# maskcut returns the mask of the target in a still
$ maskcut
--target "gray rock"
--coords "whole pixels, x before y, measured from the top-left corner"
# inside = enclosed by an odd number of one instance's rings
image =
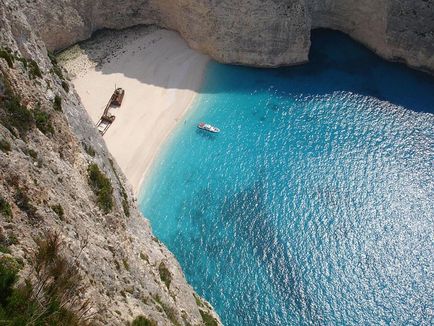
[[[30,80],[26,71],[17,63],[13,69],[8,67],[5,60],[0,59],[0,92],[4,93],[5,79],[21,96],[23,101],[31,110],[39,102],[42,107],[49,108],[54,93],[62,96],[64,113],[51,112],[56,131],[54,136],[48,138],[36,129],[31,132],[26,142],[14,137],[4,126],[0,125],[0,135],[13,145],[10,153],[0,152],[0,195],[12,204],[13,222],[0,218],[0,231],[13,230],[20,242],[11,246],[13,254],[24,257],[35,246],[32,237],[44,229],[57,230],[67,245],[65,251],[78,265],[87,289],[84,295],[92,301],[97,315],[96,323],[102,325],[122,325],[141,313],[153,319],[160,325],[169,325],[175,319],[178,324],[202,325],[201,310],[219,319],[211,307],[195,295],[193,289],[187,283],[176,259],[152,234],[149,224],[140,214],[124,176],[111,158],[103,141],[96,131],[73,88],[68,94],[63,91],[60,79],[50,72],[52,67],[46,50],[58,50],[90,37],[94,31],[104,28],[118,29],[140,24],[154,24],[178,31],[192,47],[210,55],[221,62],[262,66],[273,66],[299,64],[307,60],[310,43],[310,30],[321,27],[336,29],[346,33],[387,59],[401,61],[420,69],[434,72],[434,4],[432,0],[199,0],[128,0],[124,1],[102,0],[0,0],[0,45],[15,51],[25,58],[35,60],[43,73],[43,79]],[[114,211],[106,215],[97,207],[94,195],[87,182],[86,170],[89,162],[97,163],[113,183],[115,198]],[[21,187],[28,192],[40,220],[29,221],[28,216],[14,204],[14,187]],[[161,278],[159,268],[162,263],[167,268],[172,278],[169,288]],[[61,203],[66,217],[61,221],[49,207]],[[122,203],[122,188],[127,192],[130,217],[126,216]],[[94,148],[96,155],[92,158],[83,149],[84,142]],[[38,158],[36,162],[24,152],[30,149],[38,152]]]
[[[11,6],[19,1],[19,6],[23,8],[27,18],[49,49],[61,49],[89,37],[94,31],[104,28],[123,28],[139,24],[154,24],[176,30],[187,40],[190,46],[208,54],[220,62],[261,66],[273,66],[299,64],[307,60],[310,44],[310,31],[318,27],[335,29],[346,33],[387,59],[404,62],[411,66],[434,72],[434,2],[429,0],[235,0],[131,0],[125,1],[81,0],[75,1],[59,0],[46,0],[38,2],[3,0]]]
[[[29,2],[30,9],[23,3],[0,0],[0,48],[8,48],[22,57],[35,60],[42,72],[42,77],[31,79],[28,72],[20,62],[16,61],[11,69],[5,60],[0,57],[0,76],[1,94],[5,94],[7,84],[31,111],[38,107],[51,115],[50,120],[55,130],[54,134],[47,136],[34,127],[23,140],[14,136],[0,121],[0,139],[5,140],[11,144],[11,152],[0,151],[0,196],[11,205],[13,217],[4,218],[0,212],[0,237],[13,235],[18,241],[10,246],[13,255],[26,261],[35,246],[34,238],[45,230],[59,233],[65,246],[63,252],[68,259],[78,266],[85,290],[82,297],[91,300],[96,325],[125,325],[139,315],[143,315],[155,321],[160,325],[202,325],[204,313],[212,316],[220,324],[218,317],[209,304],[197,295],[187,282],[179,264],[166,247],[154,237],[148,221],[139,213],[134,196],[123,174],[108,152],[103,140],[92,123],[73,88],[66,94],[59,78],[54,72],[43,41],[35,34],[34,30],[45,36],[49,34],[58,42],[71,41],[67,33],[72,30],[72,38],[78,39],[88,35],[76,26],[84,26],[87,22],[66,5],[64,13],[56,0],[51,3]],[[89,185],[87,171],[89,163],[96,163],[109,179],[113,187],[114,209],[105,215],[97,205],[96,196]],[[36,212],[31,219],[24,209],[17,206],[15,195],[19,189],[25,192]],[[54,95],[61,95],[63,112],[55,111],[53,107]],[[52,208],[59,204],[65,213],[61,218]],[[42,6],[45,17],[34,16],[37,12],[37,6]],[[95,155],[86,152],[83,143],[93,148]],[[39,29],[32,25],[41,17]],[[44,19],[54,20],[44,26]],[[161,268],[164,264],[165,272],[162,277]],[[78,0],[77,8],[83,8]],[[0,98],[0,110],[4,109]],[[125,203],[130,213],[125,211]]]

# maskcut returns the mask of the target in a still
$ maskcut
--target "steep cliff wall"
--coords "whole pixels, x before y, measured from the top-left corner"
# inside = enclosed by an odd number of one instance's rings
[[[122,174],[111,161],[104,143],[94,129],[76,94],[70,91],[47,55],[47,50],[60,49],[89,37],[95,30],[103,28],[121,28],[139,24],[155,24],[179,31],[191,46],[223,62],[267,66],[302,63],[307,60],[310,43],[310,29],[318,27],[334,28],[347,33],[386,58],[403,61],[415,67],[434,71],[434,3],[428,0],[242,0],[130,0],[126,1],[100,0],[0,0],[0,47],[13,50],[15,61],[8,62],[6,53],[0,60],[0,176],[1,215],[0,224],[0,244],[17,256],[27,259],[34,245],[33,236],[46,229],[57,230],[66,244],[65,253],[72,257],[83,275],[86,288],[84,297],[92,299],[96,323],[108,325],[125,323],[141,313],[163,325],[175,323],[199,325],[210,316],[216,318],[211,308],[197,296],[187,283],[176,260],[152,234],[149,226],[139,213]],[[88,182],[88,166],[95,163],[111,181],[114,198],[113,207],[107,214],[97,206],[98,199]],[[25,131],[22,124],[13,127],[10,120],[27,118]],[[63,100],[63,113],[55,109],[56,95]],[[15,107],[24,112],[24,116],[10,116]],[[0,259],[8,254],[0,253]]]
[[[12,256],[23,263],[22,278],[29,276],[32,282],[39,280],[37,273],[30,274],[36,239],[47,231],[59,234],[63,245],[62,254],[81,276],[80,288],[67,306],[89,299],[91,309],[84,314],[96,325],[125,325],[139,315],[145,315],[151,325],[219,325],[218,319],[209,304],[196,295],[185,279],[181,269],[173,255],[152,234],[149,224],[138,211],[134,197],[123,175],[109,154],[102,139],[94,127],[80,101],[53,58],[49,58],[44,44],[50,34],[58,44],[87,36],[93,25],[69,7],[61,8],[56,1],[51,2],[52,10],[44,6],[47,21],[55,20],[59,25],[40,22],[37,29],[46,39],[40,40],[27,20],[29,13],[21,11],[20,3],[0,1],[0,249],[1,299],[5,297],[5,269]],[[28,312],[33,320],[45,318],[50,309],[57,309],[54,304],[47,311],[42,304],[37,313]],[[42,282],[53,284],[61,273],[63,265],[56,266],[53,277]],[[39,302],[46,302],[45,291],[34,290]],[[0,315],[5,320],[3,305],[5,301],[0,301]],[[79,2],[71,1],[80,10],[87,10]],[[77,325],[70,321],[54,323],[65,325]],[[42,3],[32,2],[33,10]],[[12,311],[12,318],[21,317]],[[23,319],[29,317],[21,311]]]
[[[121,28],[139,24],[154,24],[179,31],[192,47],[210,55],[221,62],[262,66],[272,66],[298,64],[307,60],[310,43],[310,30],[319,27],[336,29],[346,33],[388,59],[401,61],[418,68],[434,71],[434,2],[427,0],[248,0],[233,1],[229,0],[144,0],[114,1],[93,0],[61,1],[49,0],[30,2],[22,0],[18,5],[16,1],[4,0],[11,5],[15,4],[23,8],[28,19],[49,49],[59,49],[89,37],[93,31],[103,28]]]
[[[260,66],[275,66],[285,63],[299,63],[307,61],[307,57],[310,44],[309,30],[306,7],[303,0],[281,1],[255,1],[247,0],[233,1],[229,0],[215,1],[204,0],[196,1],[181,0],[179,1],[155,1],[155,6],[162,15],[160,23],[180,32],[192,47],[210,55],[217,60],[225,63],[246,64]]]
[[[370,48],[382,57],[395,61],[402,61],[413,67],[434,72],[434,2],[427,0],[392,0],[388,1],[368,0],[309,0],[309,9],[312,28],[331,28],[344,32]]]

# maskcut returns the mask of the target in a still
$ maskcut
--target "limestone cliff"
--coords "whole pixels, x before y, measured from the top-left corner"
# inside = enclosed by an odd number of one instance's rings
[[[368,0],[309,0],[309,9],[312,29],[318,27],[335,29],[346,33],[371,49],[384,58],[395,61],[401,61],[413,67],[434,72],[434,1],[428,0],[392,0],[388,1]]]
[[[110,156],[102,139],[94,127],[76,95],[54,58],[47,55],[45,44],[33,31],[34,27],[28,21],[28,12],[21,11],[19,3],[0,0],[0,257],[2,283],[5,270],[3,262],[12,256],[23,262],[22,277],[27,276],[36,239],[47,230],[58,233],[64,246],[62,252],[71,265],[76,267],[82,278],[77,300],[89,299],[91,308],[87,313],[96,325],[125,325],[139,315],[145,316],[152,325],[219,325],[218,318],[208,303],[199,297],[187,283],[180,267],[173,255],[152,234],[149,224],[138,211],[134,197],[122,173]],[[40,20],[38,29],[41,35],[52,34],[58,45],[88,36],[76,26],[85,23],[66,6],[64,11],[53,2],[51,11],[46,10],[47,18],[73,20],[73,27],[67,24],[49,25]],[[48,8],[39,1],[28,4]],[[2,303],[0,301],[0,316],[4,319]],[[61,38],[69,33],[71,38]],[[60,33],[60,26],[66,29]]]
[[[62,77],[61,71],[48,56],[47,50],[61,49],[86,38],[100,28],[122,28],[140,24],[154,24],[176,30],[195,48],[222,62],[263,66],[298,64],[307,61],[310,44],[310,30],[319,27],[331,28],[343,31],[388,59],[402,61],[417,68],[434,71],[434,2],[429,0],[183,0],[0,0],[0,109],[0,222],[1,258],[10,254],[27,260],[34,245],[33,237],[47,229],[58,231],[66,245],[65,252],[76,263],[85,285],[84,297],[91,299],[96,323],[103,325],[123,324],[141,313],[161,325],[217,323],[217,317],[208,304],[198,297],[186,282],[179,265],[167,249],[153,236],[149,226],[138,211],[132,195],[121,172],[111,160],[104,143],[93,127],[77,96]],[[110,207],[98,207],[99,197],[89,182],[89,167],[94,163],[111,182]]]
[[[417,68],[434,71],[434,2],[430,0],[222,0],[131,0],[127,1],[97,0],[84,0],[70,1],[66,0],[20,1],[3,0],[11,7],[22,8],[27,18],[49,49],[59,49],[89,37],[93,31],[103,28],[121,28],[139,24],[154,24],[179,31],[192,47],[201,51],[222,62],[263,66],[272,66],[298,64],[307,60],[310,43],[310,30],[319,27],[336,29],[345,32],[387,59],[401,61]]]

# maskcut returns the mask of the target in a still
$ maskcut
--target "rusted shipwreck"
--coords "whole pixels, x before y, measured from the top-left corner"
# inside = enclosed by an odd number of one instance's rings
[[[116,107],[120,107],[122,104],[124,98],[125,92],[125,90],[121,88],[116,88],[104,110],[103,114],[100,119],[96,125],[101,135],[104,135],[107,131],[116,118],[110,111],[110,109]]]

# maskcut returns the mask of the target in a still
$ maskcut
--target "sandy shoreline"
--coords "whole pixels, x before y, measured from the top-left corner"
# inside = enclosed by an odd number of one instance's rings
[[[176,32],[143,27],[120,32],[108,33],[98,36],[93,40],[68,50],[60,56],[62,63],[73,76],[72,82],[92,120],[97,123],[116,85],[125,89],[125,96],[122,106],[115,111],[116,119],[104,136],[107,146],[130,182],[136,195],[139,193],[141,184],[159,150],[167,137],[187,111],[200,87],[205,69],[209,58],[190,49]]]

